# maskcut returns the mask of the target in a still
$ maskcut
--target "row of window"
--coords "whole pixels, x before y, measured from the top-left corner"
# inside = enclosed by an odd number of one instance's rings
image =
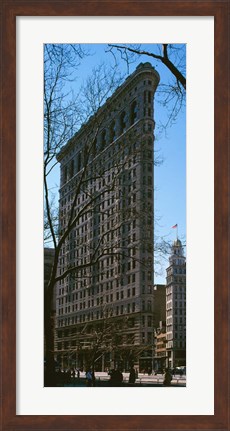
[[[173,312],[173,315],[177,316],[179,315],[184,316],[186,315],[186,311],[185,306],[184,308],[172,310],[172,308],[167,308],[166,311],[166,317],[168,317],[172,315]]]
[[[125,162],[124,167],[130,167],[131,165],[136,163],[136,157],[138,154],[147,159],[152,159],[152,148],[153,140],[151,136],[146,140],[141,140],[141,147],[140,142],[136,142],[134,134],[133,137],[129,135],[127,141],[117,141],[116,144],[111,146],[106,153],[101,154],[97,160],[95,164],[89,164],[87,170],[89,179],[88,183],[92,185],[96,181],[93,179],[97,177],[97,170],[105,167],[109,170],[112,166],[111,159],[114,159],[114,156],[120,156],[120,152],[123,151],[122,158],[119,162]],[[71,185],[62,188],[61,193],[61,197],[71,190]],[[77,160],[80,153],[79,152],[74,156],[76,157],[75,162],[72,163],[72,170]],[[62,172],[63,173],[68,166],[70,166],[71,162],[66,162],[69,163],[65,165]],[[124,161],[124,156],[132,156],[125,159]],[[151,155],[147,152],[151,150]]]
[[[56,333],[58,338],[73,338],[79,335],[82,335],[82,330],[84,329],[86,334],[92,334],[96,331],[100,331],[101,327],[102,324],[103,326],[103,322],[92,322],[92,323],[86,326],[82,327],[81,325],[72,327],[73,328],[58,329]],[[131,314],[127,319],[126,318],[125,324],[123,320],[115,322],[115,328],[118,330],[124,330],[124,328],[132,328],[136,325],[137,321]]]
[[[176,301],[178,300],[174,301],[171,300],[166,302],[166,309],[168,310],[172,310],[173,308],[173,312],[174,312],[179,309],[187,307],[186,306],[186,301]]]
[[[152,332],[146,332],[148,333],[142,332],[142,337],[141,341],[144,345],[145,343],[152,344],[153,342],[153,336]]]
[[[167,318],[167,325],[172,324],[174,321],[174,324],[185,324],[186,318],[186,316],[180,317],[174,316],[174,320],[172,317],[173,316]]]
[[[167,294],[166,296],[166,300],[167,302],[173,299],[176,300],[182,300],[186,299],[186,293],[185,288],[183,293],[175,293]]]
[[[122,272],[129,271],[136,268],[136,260],[134,259],[131,260],[130,257],[135,256],[136,252],[136,246],[128,250],[124,257],[122,257],[119,255],[115,257],[113,256],[107,258],[98,262],[92,267],[92,271],[97,268],[99,271],[112,266],[118,267],[118,273]],[[60,266],[64,265],[69,262],[74,257],[76,266],[88,262],[83,260],[83,257],[87,255],[89,258],[89,247],[81,247],[74,252],[67,253],[65,257],[60,257],[59,262]],[[126,262],[120,263],[121,260],[126,260]],[[93,279],[93,283],[97,280]]]
[[[83,223],[90,221],[91,228],[93,225],[105,220],[108,220],[109,214],[108,215],[109,208],[115,204],[118,211],[122,208],[126,208],[137,202],[144,202],[146,199],[150,199],[152,203],[152,189],[150,190],[145,188],[141,193],[141,198],[139,195],[139,200],[137,199],[136,188],[136,182],[135,182],[127,188],[128,192],[127,194],[120,189],[116,193],[110,194],[106,197],[104,192],[99,196],[92,201],[92,205],[87,207],[83,214],[77,218],[77,226],[84,228]],[[63,222],[67,222],[72,209],[71,205],[66,206],[68,207],[63,207],[60,212],[60,218]],[[82,211],[82,208],[74,210],[73,216],[77,217],[79,209]],[[152,177],[148,177],[148,182],[152,184]],[[111,216],[113,216],[114,221],[114,212],[111,207]],[[84,202],[84,194],[82,194],[82,198]],[[78,234],[82,232],[77,231]],[[106,209],[106,211],[102,210]]]
[[[126,131],[128,127],[130,127],[136,122],[137,118],[137,103],[135,99],[131,104],[129,109],[121,112],[119,116],[115,119],[111,121],[110,126],[102,130],[100,134],[95,139],[92,146],[92,156],[95,157],[97,153],[102,152],[107,145],[112,143],[115,139]],[[66,182],[70,178],[76,173],[80,171],[83,166],[85,160],[87,156],[87,150],[85,147],[84,152],[78,152],[76,162],[73,158],[68,165],[64,167],[63,176],[63,181]],[[148,102],[149,106],[144,107],[143,115],[145,116],[152,117],[152,99],[153,93],[149,91],[144,91],[144,101]]]
[[[135,335],[133,334],[125,334],[127,335],[116,334],[116,343],[117,345],[122,344],[120,345],[129,344],[134,344],[135,340]],[[58,341],[57,346],[57,348],[59,351],[64,349],[65,350],[69,350],[67,349],[73,348],[79,345],[80,343],[80,339],[77,338],[77,339],[69,341]],[[92,342],[91,340],[87,342],[87,334],[85,342],[90,344]],[[111,338],[113,335],[114,334],[111,334]]]
[[[85,183],[85,188],[90,185],[94,185],[96,190],[98,190],[98,186],[99,180],[95,182],[94,178],[98,177],[99,171],[103,177],[104,175],[104,186],[110,182],[114,177],[114,173],[108,172],[115,166],[119,166],[119,163],[122,163],[126,169],[137,163],[137,155],[133,155],[134,151],[136,151],[138,155],[137,147],[137,143],[133,141],[123,145],[119,142],[114,146],[112,148],[111,152],[106,153],[106,161],[104,153],[96,160],[94,164],[89,164],[87,168],[87,175],[89,179],[87,183]],[[67,164],[63,166],[61,172],[62,184],[61,197],[65,195],[68,191],[71,191],[71,186],[63,188],[63,186],[75,176],[85,166],[86,158],[82,156],[83,150],[82,150]],[[146,145],[148,149],[145,148],[145,143],[142,142],[138,158],[140,162],[143,157],[147,160],[152,160],[153,153],[152,152],[152,139],[150,145]],[[144,132],[152,132],[152,124],[150,123],[144,125]],[[84,151],[86,153],[86,145]],[[103,184],[102,180],[100,184]]]
[[[89,309],[89,308],[99,306],[105,303],[113,302],[114,298],[113,294],[103,297],[99,297],[95,300],[93,299],[86,302],[84,301],[77,304],[70,305],[62,308],[58,308],[58,314],[59,316],[70,313],[73,313],[80,310]],[[126,313],[134,312],[136,305],[134,301],[132,304],[121,305],[117,305],[115,310],[117,315],[121,314]],[[142,312],[152,312],[152,300],[147,301],[142,301]],[[124,292],[116,292],[116,301],[124,299]],[[71,318],[75,321],[72,323],[77,323],[79,317],[81,323],[82,317],[77,315]],[[148,321],[147,322],[147,326],[152,326],[152,316],[147,316]],[[96,313],[96,316],[104,317],[103,312],[98,310]],[[142,316],[142,325],[145,326],[146,324],[145,320],[145,316]],[[93,313],[91,313],[92,320],[93,318]],[[90,316],[89,314],[86,316]]]
[[[175,342],[169,341],[171,342],[168,342],[166,347],[168,348],[166,349],[179,348],[185,349],[186,347],[186,343],[183,341],[173,341]]]
[[[184,293],[186,292],[185,287],[185,286],[169,286],[171,287],[166,287],[166,293],[167,295],[173,292],[174,293]]]
[[[130,230],[135,230],[136,226],[136,218],[129,222],[127,221],[120,221],[120,217],[114,218],[108,218],[106,213],[104,214],[98,214],[92,219],[91,219],[90,223],[85,220],[89,220],[86,214],[83,221],[82,218],[81,227],[75,227],[69,235],[68,241],[65,247],[64,244],[60,253],[62,255],[64,255],[66,251],[72,250],[75,246],[79,246],[84,234],[90,230],[90,234],[92,232],[92,228],[94,228],[93,232],[95,236],[95,228],[99,233],[103,233],[110,230],[117,232],[117,236],[123,234],[130,232]],[[81,251],[80,254],[76,251],[77,252],[76,257],[83,254]],[[85,240],[92,237],[93,236],[89,235]],[[100,226],[97,225],[100,224]]]
[[[71,289],[79,289],[84,287],[84,285],[94,285],[106,279],[115,277],[115,280],[112,280],[104,285],[107,286],[110,282],[111,289],[115,287],[124,286],[128,284],[137,282],[136,273],[128,274],[128,270],[129,271],[136,268],[137,261],[133,260],[132,261],[119,265],[119,262],[115,268],[111,268],[99,274],[99,270],[99,266],[95,267],[90,270],[90,268],[86,268],[78,271],[78,276],[79,280],[74,282],[71,280],[60,280],[59,285],[63,285],[67,283],[71,284]],[[141,270],[141,276],[140,281],[145,282],[152,283],[152,271],[150,270],[146,272]],[[147,293],[151,286],[146,291],[146,287],[144,287],[144,291],[141,293]],[[92,271],[98,272],[98,275],[93,275]],[[101,291],[103,291],[103,284],[101,284]],[[99,287],[95,287],[95,291],[100,288]],[[151,266],[151,261],[150,259],[149,266]],[[63,287],[58,290],[62,291]],[[86,278],[88,282],[86,284]],[[65,270],[63,267],[63,272]]]
[[[92,196],[92,192],[98,192],[103,189],[107,186],[110,187],[111,181],[114,181],[115,175],[115,171],[110,174],[105,178],[96,181],[92,179],[91,180],[92,185],[86,193],[82,192],[77,199],[77,205],[80,205],[86,202],[89,197],[89,191]],[[130,191],[135,187],[131,187],[135,181],[136,175],[136,168],[130,168],[127,174],[126,180],[122,179],[117,176],[115,180],[116,180],[116,185],[113,190],[108,189],[107,191],[105,190],[97,196],[97,200],[101,200],[105,197],[105,193],[111,196],[117,192],[117,188],[120,186],[124,187],[124,181],[130,182],[130,184],[126,184],[127,187],[130,186]],[[62,209],[66,204],[74,199],[74,192],[68,194],[68,196],[62,199],[59,203]],[[149,164],[149,172],[152,172],[152,166],[153,165]],[[65,189],[62,194],[69,193]],[[94,177],[96,177],[100,174],[95,173]],[[133,163],[135,163],[135,159],[133,159]],[[123,178],[124,176],[126,174],[123,174]],[[118,191],[119,193],[119,188]]]
[[[68,164],[63,167],[62,174],[62,184],[64,184],[68,181],[82,169],[87,163],[87,158],[91,150],[85,144],[84,150],[79,151],[75,157],[76,158],[72,158]],[[112,122],[108,133],[108,130],[104,129],[101,133],[95,140],[92,146],[91,155],[94,158],[99,152],[103,151],[108,143],[112,143],[115,139],[116,133],[114,126],[115,122]],[[126,123],[124,114],[122,112],[120,119],[120,131],[119,135],[123,133],[126,127]]]
[[[167,284],[174,283],[185,283],[185,276],[184,278],[180,277],[171,276],[167,276]]]
[[[99,311],[83,314],[78,314],[74,316],[63,318],[65,319],[58,319],[58,327],[63,327],[71,325],[78,323],[82,323],[88,321],[93,321],[96,319],[104,319],[105,317],[105,313],[101,310],[97,310]],[[134,312],[136,311],[136,303],[134,302],[130,304],[125,305],[127,306],[122,305],[114,307],[115,309],[112,311],[108,311],[108,315],[113,316],[111,315],[116,315],[116,316]]]
[[[183,332],[169,332],[169,330],[167,330],[167,340],[170,341],[173,339],[175,340],[179,339],[178,340],[184,339],[186,337],[186,333],[185,329]]]
[[[129,298],[136,295],[136,289],[134,286],[133,288],[129,288],[124,291],[122,290],[115,293],[107,294],[101,297],[93,298],[85,302],[78,304],[74,304],[71,306],[66,307],[66,312],[76,311],[76,310],[88,307],[93,307],[93,306],[105,303],[112,302],[115,300],[121,300],[125,298]],[[84,290],[78,293],[74,293],[71,295],[67,295],[63,297],[58,298],[57,302],[59,306],[70,302],[72,303],[83,299],[87,296],[89,297],[95,294],[99,294],[103,292],[103,290],[99,291],[99,287],[95,289],[91,287],[90,291],[88,292]],[[88,295],[85,294],[88,293]],[[79,309],[78,307],[79,304]]]

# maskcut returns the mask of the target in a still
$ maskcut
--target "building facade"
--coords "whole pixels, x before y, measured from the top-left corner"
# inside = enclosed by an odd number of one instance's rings
[[[166,285],[160,284],[155,284],[153,287],[153,294],[154,308],[154,312],[155,318],[154,318],[156,325],[157,329],[162,324],[159,322],[165,322],[166,320]]]
[[[172,252],[169,261],[169,267],[167,268],[166,301],[166,323],[167,343],[166,347],[167,353],[167,366],[172,369],[181,366],[186,366],[186,262],[181,241],[178,239],[172,244]]]
[[[160,323],[159,321],[159,327],[156,329],[155,334],[155,340],[154,361],[154,368],[155,372],[162,372],[165,370],[166,366],[167,353],[166,348],[167,343],[166,330],[166,322],[161,321]]]
[[[83,368],[93,364],[97,370],[119,366],[125,370],[132,362],[140,369],[146,367],[146,361],[152,361],[153,329],[156,324],[154,314],[153,287],[153,214],[154,130],[153,107],[154,94],[160,77],[150,63],[141,63],[137,68],[115,92],[66,145],[58,155],[61,171],[59,220],[59,236],[63,239],[59,262],[59,273],[60,279],[56,287],[56,330],[55,347],[57,359],[61,366],[75,366]]]
[[[52,248],[44,248],[44,287],[45,291],[46,291],[51,274],[52,269],[54,260],[54,256],[55,250]],[[54,290],[53,297],[51,308],[51,315],[53,330],[55,325],[56,305],[56,294]],[[44,339],[44,358],[46,358],[46,349],[45,336]]]

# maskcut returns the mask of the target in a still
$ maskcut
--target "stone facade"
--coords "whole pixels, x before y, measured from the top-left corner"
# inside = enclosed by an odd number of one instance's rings
[[[156,324],[154,320],[153,279],[153,184],[154,158],[153,149],[154,135],[153,104],[154,94],[159,81],[159,75],[149,63],[141,63],[136,69],[95,114],[64,147],[58,156],[61,168],[60,203],[60,235],[65,235],[66,229],[70,226],[70,231],[62,248],[59,261],[59,274],[65,273],[66,277],[58,283],[56,290],[56,345],[57,358],[62,365],[85,367],[90,355],[94,355],[96,369],[109,368],[118,364],[124,369],[132,360],[141,367],[142,355],[146,364],[153,342],[153,329]]]
[[[164,322],[166,319],[166,286],[162,284],[155,284],[153,287],[153,296],[154,306],[155,320],[157,328],[159,327],[160,323],[160,322]]]
[[[167,366],[172,369],[177,367],[186,365],[186,262],[181,241],[178,238],[173,244],[172,249],[172,253],[169,259],[170,266],[167,269],[166,301],[166,314],[167,350]]]
[[[54,260],[54,256],[55,250],[52,248],[44,248],[44,289],[46,290],[47,288],[51,273],[53,265]],[[56,311],[56,296],[54,291],[51,309],[52,324],[54,328],[54,326]],[[44,339],[44,357],[46,357],[46,351],[45,336]]]
[[[159,372],[163,372],[165,370],[166,366],[166,357],[167,359],[166,346],[167,342],[166,335],[166,325],[165,327],[166,322],[165,321],[163,322],[159,322],[159,326],[155,332],[155,341],[154,362],[154,370]]]

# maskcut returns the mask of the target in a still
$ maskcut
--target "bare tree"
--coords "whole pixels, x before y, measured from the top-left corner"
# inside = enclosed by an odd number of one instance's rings
[[[66,366],[69,366],[74,363],[77,357],[84,353],[85,357],[85,361],[84,365],[85,369],[92,369],[94,372],[98,362],[104,355],[109,353],[113,359],[115,353],[121,346],[121,338],[117,335],[121,333],[120,327],[124,328],[126,319],[124,317],[114,320],[113,315],[113,310],[111,306],[107,304],[102,304],[100,310],[100,320],[95,322],[87,322],[79,326],[74,328],[71,332],[67,334],[66,342],[68,347],[63,346],[62,342],[62,348],[56,352],[66,358]]]
[[[186,82],[186,68],[185,45],[175,44],[167,44],[155,45],[155,52],[142,49],[141,45],[135,45],[109,44],[107,51],[112,54],[116,65],[117,63],[117,58],[116,53],[118,53],[127,66],[127,72],[129,73],[130,64],[136,61],[137,57],[143,57],[151,59],[155,62],[155,66],[159,63],[163,64],[170,73],[172,79],[170,79],[166,82],[161,82],[156,92],[156,101],[163,106],[168,115],[167,120],[158,125],[158,130],[162,130],[166,131],[168,127],[172,125],[177,119],[178,115],[185,104]]]
[[[50,278],[45,290],[44,301],[44,317],[46,352],[46,377],[45,384],[49,386],[54,384],[54,357],[55,353],[54,342],[54,333],[52,323],[52,303],[56,285],[63,280],[68,280],[70,287],[79,281],[84,282],[85,286],[89,289],[96,274],[103,276],[105,270],[104,261],[105,257],[116,260],[118,270],[123,271],[122,263],[127,258],[137,261],[134,248],[128,246],[129,237],[122,233],[124,225],[130,224],[136,217],[136,203],[131,201],[127,206],[128,195],[121,186],[122,179],[131,164],[138,158],[153,158],[149,153],[152,148],[152,142],[143,142],[140,149],[133,146],[132,129],[123,144],[117,142],[111,165],[111,155],[109,151],[103,152],[103,145],[102,126],[113,108],[107,100],[106,109],[101,107],[122,80],[116,69],[110,70],[103,65],[99,66],[94,72],[91,78],[86,81],[85,87],[80,89],[77,97],[71,90],[71,83],[76,80],[77,67],[86,54],[82,51],[81,47],[72,45],[45,45],[44,62],[44,185],[45,229],[45,239],[53,244],[54,250],[54,260]],[[69,191],[68,203],[63,204],[58,214],[54,194],[49,185],[49,176],[62,156],[62,148],[68,141],[68,146],[75,142],[75,133],[82,126],[86,138],[82,150],[81,166],[76,176],[68,169],[65,173]],[[92,221],[96,217],[111,217],[110,212],[102,207],[103,195],[113,192],[116,208],[112,226],[108,231],[102,231],[95,237],[88,237],[85,246],[85,255],[76,257],[72,250],[80,250],[82,243],[82,238],[76,228],[82,218],[89,217]],[[93,336],[89,337],[91,356],[90,360],[93,365],[105,347],[110,345],[119,346],[119,342],[111,336],[111,320],[106,319],[97,329]],[[139,218],[143,224],[147,223],[151,208],[143,207]],[[144,245],[153,251],[152,238],[143,238]],[[140,263],[152,272],[152,263],[146,260]],[[85,332],[91,325],[87,325],[79,338],[82,342],[86,339]],[[78,202],[83,192],[85,197],[84,203],[79,206]],[[96,190],[93,186],[96,182],[98,186]],[[100,144],[100,149],[97,145],[98,140]],[[130,179],[130,185],[134,182]]]
[[[106,234],[101,235],[97,242],[89,242],[88,246],[89,258],[85,261],[76,261],[69,259],[65,264],[65,270],[60,273],[58,270],[61,253],[81,217],[87,214],[92,215],[95,211],[100,215],[100,198],[106,191],[115,190],[118,178],[128,160],[129,155],[125,155],[122,147],[117,153],[117,157],[113,166],[116,172],[115,176],[104,185],[101,192],[95,193],[90,186],[92,182],[106,177],[109,169],[100,163],[95,166],[93,162],[97,151],[95,143],[101,124],[108,112],[101,114],[100,107],[120,82],[120,76],[114,69],[110,71],[103,66],[94,71],[93,77],[86,82],[86,90],[81,89],[81,98],[73,95],[68,89],[69,83],[76,78],[76,68],[85,54],[80,47],[69,45],[45,45],[44,60],[44,175],[45,239],[53,244],[54,250],[54,259],[50,279],[45,289],[44,302],[44,323],[45,329],[47,384],[53,384],[54,368],[54,336],[52,324],[52,302],[57,282],[68,277],[90,277],[94,267],[100,264],[100,260],[103,256],[117,254],[109,248]],[[72,192],[70,207],[67,214],[57,213],[53,191],[49,187],[49,176],[58,162],[57,157],[63,145],[74,136],[74,131],[78,129],[80,124],[87,128],[87,139],[85,143],[80,174],[71,181]],[[77,212],[76,207],[77,201],[83,190],[87,197],[84,205]],[[111,236],[121,224],[121,220],[117,220],[111,232]],[[87,121],[92,114],[92,119]]]
[[[183,61],[183,66],[181,63],[182,60],[180,56],[178,64],[174,64],[175,58],[175,49],[177,52],[177,58],[178,56],[178,49],[182,49],[175,46],[177,45],[166,44],[162,44],[162,54],[158,54],[144,50],[142,50],[140,46],[136,47],[125,45],[121,45],[109,44],[111,52],[114,47],[120,52],[121,56],[128,64],[131,59],[128,53],[136,54],[139,56],[145,56],[150,57],[164,64],[169,70],[176,79],[179,85],[183,85],[182,86],[186,91],[186,79],[184,75],[184,58]],[[171,61],[170,56],[174,52],[174,61]],[[182,69],[183,71],[179,70]]]
[[[156,68],[159,62],[169,71],[169,77],[167,81],[162,81],[158,86],[155,95],[155,103],[162,106],[166,115],[166,121],[160,118],[156,126],[156,134],[159,133],[159,137],[163,131],[166,135],[168,128],[178,121],[178,116],[185,106],[186,100],[186,46],[183,44],[156,44],[152,50],[143,49],[141,44],[109,44],[107,50],[113,57],[116,66],[119,58],[127,65],[127,73],[130,73],[130,65],[135,62],[140,58],[149,59],[153,61]],[[166,237],[163,238],[157,235],[157,229],[159,225],[159,221],[155,213],[154,216],[154,268],[155,274],[161,272],[162,262],[168,259],[171,250],[171,246]],[[155,153],[155,161],[157,160]],[[160,164],[163,162],[159,160]]]
[[[97,370],[97,364],[100,360],[100,369],[102,362],[104,365],[104,369],[111,369],[118,366],[123,369],[129,370],[131,365],[135,363],[141,353],[151,350],[154,345],[150,344],[143,346],[135,344],[135,336],[134,319],[132,315],[126,316],[120,316],[114,320],[113,307],[109,304],[105,302],[101,305],[100,312],[100,320],[83,323],[68,330],[60,328],[60,330],[65,332],[56,354],[62,357],[64,361],[63,366],[69,368],[77,366],[81,368],[83,365],[81,362],[81,357],[83,354],[85,358],[84,367],[86,369]]]

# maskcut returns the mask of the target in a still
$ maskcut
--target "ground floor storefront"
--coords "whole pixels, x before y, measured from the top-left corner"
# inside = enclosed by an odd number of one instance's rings
[[[128,372],[133,365],[137,373],[139,372],[148,374],[152,373],[154,365],[153,358],[153,349],[146,349],[146,346],[135,346],[137,347],[120,348],[112,350],[108,352],[96,352],[96,353],[89,349],[73,352],[63,352],[56,355],[57,367],[63,370],[70,369],[77,369],[87,371],[85,370],[94,368],[94,371],[102,371],[102,372],[117,368],[124,372]]]

